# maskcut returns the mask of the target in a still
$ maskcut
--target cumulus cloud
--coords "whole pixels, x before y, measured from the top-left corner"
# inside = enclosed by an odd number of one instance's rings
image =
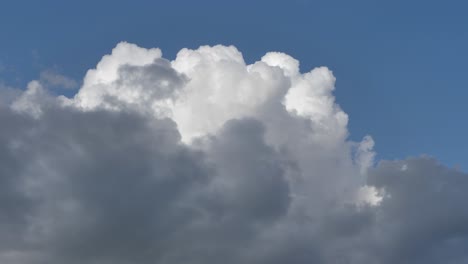
[[[467,175],[444,167],[433,159],[425,157],[396,161],[381,161],[374,167],[373,139],[367,135],[360,143],[348,140],[348,116],[334,100],[335,78],[329,68],[320,67],[301,74],[297,60],[283,53],[269,52],[254,64],[246,64],[240,51],[232,46],[203,46],[195,50],[182,49],[172,61],[165,59],[159,49],[146,49],[124,42],[119,44],[92,69],[88,71],[78,92],[71,98],[49,94],[45,79],[30,82],[26,90],[0,104],[0,158],[0,262],[16,264],[65,263],[69,264],[230,263],[462,263],[467,260],[466,250],[468,214],[463,205],[464,191],[468,186]]]

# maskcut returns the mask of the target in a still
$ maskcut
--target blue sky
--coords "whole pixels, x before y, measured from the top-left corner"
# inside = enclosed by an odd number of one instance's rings
[[[465,171],[468,167],[466,159],[468,124],[465,120],[468,107],[465,100],[468,96],[466,76],[468,52],[468,18],[466,14],[468,4],[461,1],[227,1],[39,1],[18,1],[2,1],[0,9],[0,81],[9,86],[23,87],[43,70],[53,69],[80,82],[87,69],[93,68],[103,55],[109,52],[120,41],[132,42],[144,47],[160,47],[167,58],[171,58],[183,47],[195,48],[205,44],[233,44],[242,51],[247,62],[255,61],[268,51],[284,51],[301,61],[301,70],[307,71],[316,66],[328,66],[337,78],[336,100],[350,116],[350,137],[357,140],[368,133],[374,138],[379,159],[397,159],[424,154],[436,157],[449,166],[461,166]]]

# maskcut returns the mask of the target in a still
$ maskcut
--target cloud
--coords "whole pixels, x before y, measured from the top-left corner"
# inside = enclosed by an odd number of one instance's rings
[[[1,83],[0,84],[0,107],[7,107],[23,92],[19,89],[16,89],[5,85]]]
[[[427,156],[396,161],[382,161],[374,167],[373,139],[367,135],[361,142],[348,141],[348,117],[334,100],[335,78],[329,69],[322,67],[300,74],[298,61],[284,53],[270,52],[253,64],[246,64],[240,51],[232,46],[203,46],[196,50],[182,49],[172,61],[164,59],[159,49],[146,49],[124,42],[119,44],[92,69],[88,71],[78,92],[71,98],[50,95],[43,80],[30,82],[25,91],[0,104],[0,123],[5,124],[0,131],[0,262],[16,264],[63,263],[107,264],[186,263],[382,263],[463,263],[467,258],[464,248],[468,227],[468,214],[463,205],[468,182],[467,174],[446,168]]]
[[[376,244],[378,251],[387,263],[395,262],[402,263],[464,263],[467,259],[466,251],[463,249],[468,241],[468,210],[463,202],[466,198],[466,189],[468,185],[468,175],[459,171],[445,167],[432,158],[425,157],[395,161],[382,161],[376,168],[371,170],[368,182],[377,188],[385,190],[385,195],[378,209],[379,216],[376,220],[377,229],[380,233]]]
[[[44,85],[48,87],[55,88],[73,89],[77,87],[78,87],[78,83],[75,80],[71,79],[52,70],[45,70],[40,73],[40,82]]]

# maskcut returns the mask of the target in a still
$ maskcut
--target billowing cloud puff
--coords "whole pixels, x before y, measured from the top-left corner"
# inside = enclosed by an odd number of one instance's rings
[[[50,95],[44,80],[32,81],[24,92],[15,95],[9,90],[9,98],[0,104],[0,142],[0,262],[13,264],[74,263],[94,264],[261,263],[463,263],[468,260],[465,248],[468,236],[468,212],[463,205],[468,179],[466,174],[445,168],[434,160],[426,157],[395,161],[382,161],[374,167],[373,139],[367,135],[361,142],[349,142],[347,127],[348,117],[336,103],[333,94],[335,78],[330,70],[323,66],[301,74],[297,60],[283,53],[271,52],[249,66],[234,46],[203,46],[196,50],[182,49],[173,61],[163,59],[160,49],[145,49],[129,43],[120,43],[92,69],[88,71],[78,92],[71,98]]]

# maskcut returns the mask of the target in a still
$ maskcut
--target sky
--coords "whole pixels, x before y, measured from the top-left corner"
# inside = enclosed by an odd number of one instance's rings
[[[462,1],[352,1],[210,1],[197,1],[81,1],[73,3],[61,1],[5,1],[0,11],[0,29],[2,36],[0,56],[0,77],[3,83],[16,87],[24,87],[27,82],[38,77],[41,71],[53,69],[80,82],[87,70],[120,41],[127,41],[145,47],[160,47],[167,58],[174,58],[177,51],[184,47],[196,48],[201,45],[234,45],[241,49],[247,62],[253,62],[268,51],[282,51],[300,60],[303,72],[318,66],[328,66],[338,78],[336,94],[340,105],[352,116],[350,123],[350,135],[354,140],[370,133],[377,141],[378,158],[394,159],[425,154],[436,157],[445,164],[467,169],[468,165],[463,155],[468,146],[468,142],[462,139],[468,132],[468,127],[463,120],[468,107],[464,100],[467,95],[465,75],[468,39],[465,11],[468,5]]]
[[[93,264],[266,263],[336,263],[371,264],[468,263],[468,211],[466,207],[468,184],[466,152],[468,148],[466,115],[468,111],[465,73],[468,41],[466,3],[462,1],[261,1],[33,1],[16,0],[0,3],[0,204],[0,262],[13,264],[74,263]]]

